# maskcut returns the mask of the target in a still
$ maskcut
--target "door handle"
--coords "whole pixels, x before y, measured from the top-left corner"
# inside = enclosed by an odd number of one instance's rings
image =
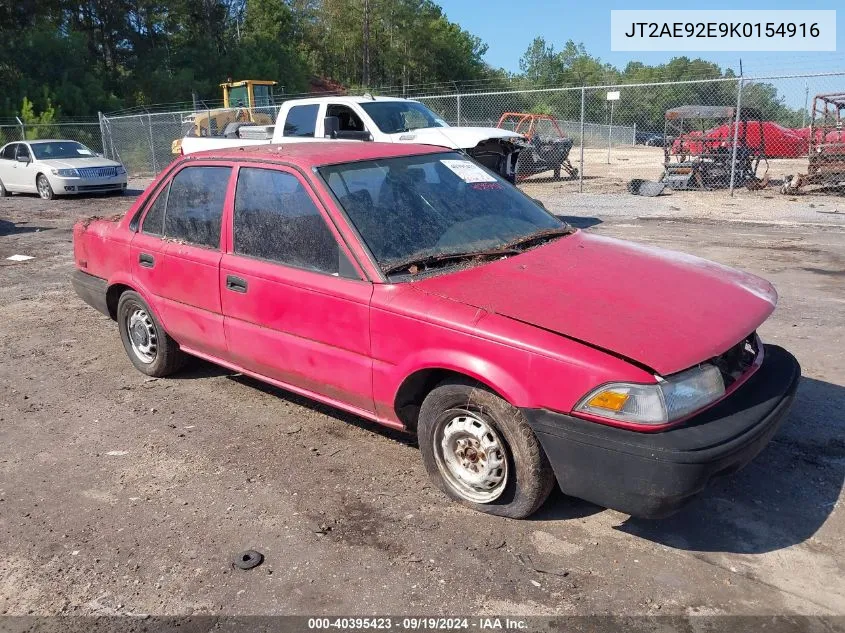
[[[141,253],[139,256],[139,264],[144,267],[152,268],[154,265],[154,258],[152,255],[145,253]]]
[[[232,291],[242,293],[247,293],[247,284],[246,280],[236,276],[231,275],[227,275],[226,280],[226,288]]]

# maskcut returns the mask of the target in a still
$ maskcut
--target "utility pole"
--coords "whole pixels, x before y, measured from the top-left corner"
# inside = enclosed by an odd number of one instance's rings
[[[363,31],[363,73],[362,82],[365,88],[368,88],[370,83],[370,49],[369,45],[370,27],[370,17],[369,0],[364,0]]]

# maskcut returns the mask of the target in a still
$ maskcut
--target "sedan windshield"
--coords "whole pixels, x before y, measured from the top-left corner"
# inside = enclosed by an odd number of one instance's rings
[[[360,162],[323,167],[319,171],[384,272],[388,274],[403,272],[414,274],[430,268],[458,265],[474,259],[507,256],[570,232],[570,228],[516,188],[461,154],[449,152]]]
[[[41,160],[78,158],[96,156],[95,152],[75,141],[50,141],[48,142],[34,142],[30,144],[36,159]]]
[[[434,127],[447,127],[446,122],[420,103],[411,101],[371,101],[360,104],[381,131],[387,134],[406,132],[416,129]]]

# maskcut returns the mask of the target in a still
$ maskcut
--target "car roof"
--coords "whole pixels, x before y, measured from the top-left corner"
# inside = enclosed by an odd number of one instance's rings
[[[70,139],[28,139],[23,141],[16,141],[19,142],[24,142],[32,145],[33,144],[50,143],[48,142],[57,143],[74,143],[83,144],[77,141]]]
[[[302,167],[309,168],[332,164],[446,152],[454,152],[455,150],[438,146],[398,143],[327,141],[269,144],[210,150],[188,154],[186,160],[214,158],[218,159],[281,162],[288,162]]]
[[[363,96],[325,96],[321,97],[312,97],[292,99],[284,103],[291,106],[319,103],[333,102],[338,103],[359,103],[382,102],[409,102],[420,103],[414,100],[397,97]]]

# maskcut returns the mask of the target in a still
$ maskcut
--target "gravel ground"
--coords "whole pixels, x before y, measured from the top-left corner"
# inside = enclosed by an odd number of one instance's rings
[[[0,613],[5,614],[540,614],[845,614],[845,519],[841,507],[845,462],[842,411],[845,407],[845,368],[840,344],[845,338],[845,233],[841,226],[725,223],[737,217],[680,217],[676,220],[575,210],[585,199],[545,192],[547,202],[588,230],[685,251],[757,273],[773,281],[782,295],[779,307],[760,335],[791,350],[801,361],[805,375],[789,420],[770,446],[743,471],[715,483],[680,515],[661,521],[641,521],[556,493],[532,520],[514,521],[477,514],[450,503],[429,484],[413,439],[199,361],[173,379],[149,380],[132,368],[121,346],[115,325],[76,298],[67,280],[72,269],[71,226],[77,218],[125,211],[133,197],[42,200],[22,195],[0,200],[0,540]],[[265,553],[265,563],[249,572],[231,569],[233,555],[250,547]],[[18,264],[5,259],[16,253],[35,257]]]

